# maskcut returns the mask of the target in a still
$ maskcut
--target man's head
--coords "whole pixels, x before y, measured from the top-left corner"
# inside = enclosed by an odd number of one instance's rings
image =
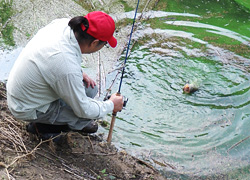
[[[103,12],[99,11],[89,12],[86,16],[80,16],[72,18],[69,22],[69,25],[74,32],[77,40],[81,48],[83,54],[84,53],[91,53],[101,49],[106,43],[109,43],[111,47],[115,48],[117,44],[117,40],[113,37],[113,34],[115,30],[115,24],[113,19],[107,14]]]
[[[117,40],[113,37],[113,34],[115,30],[115,23],[113,19],[107,14],[100,11],[89,12],[86,16],[83,16],[88,20],[89,24],[89,26],[86,30],[86,28],[82,23],[81,26],[81,27],[83,31],[85,30],[90,35],[99,40],[109,43],[111,47],[115,48],[117,44]]]

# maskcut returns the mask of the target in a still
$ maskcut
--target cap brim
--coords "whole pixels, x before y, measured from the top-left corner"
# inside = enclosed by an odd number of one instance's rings
[[[109,40],[108,41],[109,45],[113,48],[115,48],[117,45],[117,39],[112,36],[113,37]]]

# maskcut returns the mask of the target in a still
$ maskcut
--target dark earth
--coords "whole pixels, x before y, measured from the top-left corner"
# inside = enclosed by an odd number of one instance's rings
[[[76,180],[86,179],[87,180],[98,179],[119,180],[117,179],[131,180],[152,179],[157,180],[166,179],[151,165],[139,159],[128,154],[124,151],[119,151],[116,147],[111,144],[109,144],[103,139],[101,134],[87,135],[83,135],[76,132],[72,132],[61,134],[61,140],[55,143],[52,139],[45,141],[41,141],[36,137],[26,132],[26,123],[15,119],[8,110],[6,99],[6,89],[4,83],[0,83],[0,156],[0,179],[3,180],[7,179],[30,180],[46,180],[50,179],[57,180],[61,179]]]

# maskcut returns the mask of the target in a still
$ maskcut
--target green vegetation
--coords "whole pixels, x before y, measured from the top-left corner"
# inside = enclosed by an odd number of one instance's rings
[[[120,1],[124,7],[125,12],[133,11],[134,9],[134,8],[129,6],[126,1],[122,0],[120,0]]]
[[[106,168],[101,171],[100,172],[101,174],[97,176],[97,179],[108,179],[112,180],[116,179],[116,177],[112,175],[109,175],[106,170]]]
[[[1,21],[0,27],[0,31],[1,43],[5,43],[7,45],[14,46],[15,44],[14,40],[13,35],[14,26],[12,25],[10,19],[11,21],[11,15],[12,17],[14,13],[12,9],[12,4],[13,0],[5,1],[7,0],[1,0],[0,5],[0,23]]]
[[[248,0],[235,0],[237,3],[243,6],[249,10],[250,10],[250,1]]]

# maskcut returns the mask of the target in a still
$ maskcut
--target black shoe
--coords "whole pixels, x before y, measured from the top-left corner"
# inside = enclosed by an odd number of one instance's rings
[[[81,131],[81,132],[86,133],[90,133],[88,134],[93,133],[97,132],[98,128],[98,123],[96,121],[92,120],[91,121],[91,122],[86,125]]]
[[[26,131],[30,133],[38,135],[36,134],[38,134],[37,130],[35,126],[35,123],[30,123],[26,125]]]
[[[39,139],[44,140],[51,139],[49,138],[55,138],[53,140],[55,142],[59,142],[61,140],[61,136],[59,136],[58,135],[62,132],[68,132],[70,130],[68,126],[66,125],[54,125],[38,123],[29,123],[26,127],[27,132],[37,135]]]
[[[29,123],[26,127],[27,132],[29,132],[33,134],[48,133],[56,133],[67,132],[71,130],[69,128],[68,125],[53,125],[49,124],[35,123]]]

